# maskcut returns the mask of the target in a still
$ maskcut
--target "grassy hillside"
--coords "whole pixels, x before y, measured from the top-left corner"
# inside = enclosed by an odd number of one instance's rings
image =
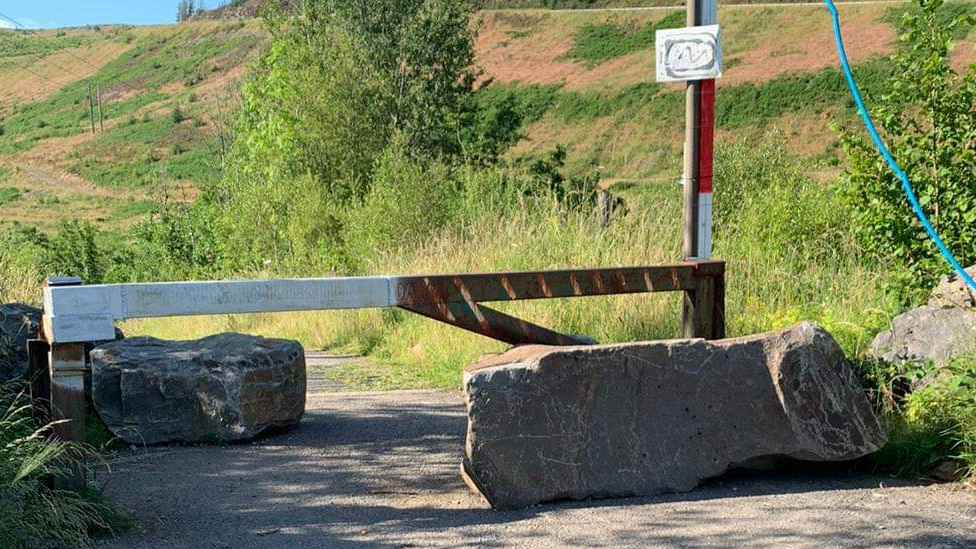
[[[193,198],[193,189],[215,177],[218,167],[214,136],[227,117],[233,103],[233,85],[244,73],[247,60],[255,55],[265,36],[256,20],[242,21],[204,21],[171,26],[133,28],[120,26],[50,31],[0,31],[0,87],[5,91],[0,108],[0,221],[4,226],[27,225],[47,230],[63,218],[85,218],[107,227],[123,228],[152,209],[151,200],[168,193],[175,199]],[[101,121],[96,120],[96,133],[91,132],[88,92],[89,83],[101,91]]]

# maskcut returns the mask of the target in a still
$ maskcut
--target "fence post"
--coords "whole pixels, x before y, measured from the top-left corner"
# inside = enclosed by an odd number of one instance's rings
[[[604,189],[598,192],[598,204],[600,217],[601,229],[607,229],[610,225],[613,211],[612,198],[609,190]]]
[[[50,371],[48,362],[50,347],[45,339],[29,339],[27,344],[29,371],[27,376],[30,381],[31,411],[35,422],[38,426],[46,425],[51,421],[50,408]]]
[[[52,340],[50,312],[46,310],[42,322],[42,334],[49,344],[48,361],[50,376],[50,419],[56,424],[52,427],[54,439],[81,445],[85,442],[86,414],[84,385],[85,367],[85,343],[60,343]],[[68,474],[54,478],[55,489],[80,491],[86,487],[85,468],[81,455],[73,455],[74,461]],[[64,286],[81,285],[82,281],[77,278],[50,278],[45,282],[46,286]]]
[[[696,288],[684,291],[682,314],[682,329],[683,337],[688,338],[721,339],[725,337],[725,295],[724,264],[721,269],[716,272],[711,272],[696,274]]]

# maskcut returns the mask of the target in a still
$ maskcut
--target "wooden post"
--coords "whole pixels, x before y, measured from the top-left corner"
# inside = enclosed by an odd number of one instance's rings
[[[95,132],[94,113],[94,105],[92,93],[92,87],[90,81],[88,84],[88,101],[91,131],[94,135]]]
[[[48,361],[50,376],[50,413],[52,421],[57,422],[53,428],[53,435],[56,439],[82,445],[85,441],[86,417],[84,387],[85,363],[85,346],[84,342],[60,343],[53,339],[50,311],[45,311],[42,323],[42,334],[49,344]],[[86,487],[85,468],[80,456],[76,456],[69,475],[54,478],[54,488],[79,491]],[[45,285],[50,286],[72,286],[82,284],[81,280],[76,278],[49,278]]]
[[[609,190],[604,189],[598,192],[598,204],[600,214],[601,228],[606,229],[610,226],[612,215],[612,198]]]
[[[725,337],[725,285],[724,272],[703,274],[697,278],[695,289],[684,291],[682,329],[683,337],[688,338],[721,339]]]
[[[104,131],[103,122],[103,115],[101,98],[100,93],[100,86],[98,82],[96,82],[96,97],[98,110],[99,124],[99,131]]]
[[[30,339],[27,343],[29,371],[28,375],[31,385],[31,409],[35,422],[39,426],[47,425],[50,421],[50,371],[48,362],[50,347],[46,340],[40,339]]]

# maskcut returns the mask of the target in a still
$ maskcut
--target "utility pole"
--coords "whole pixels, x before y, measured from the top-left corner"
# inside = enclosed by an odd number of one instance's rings
[[[684,182],[683,189],[683,256],[687,259],[697,257],[698,238],[698,107],[700,92],[700,81],[692,80],[686,83],[685,102],[685,114],[686,122],[683,171]],[[686,0],[686,26],[693,27],[698,25],[698,15],[700,0]]]
[[[100,93],[100,87],[98,82],[96,82],[96,95],[98,111],[99,123],[99,131],[104,132],[103,121],[103,115],[101,98]]]
[[[88,101],[91,130],[93,134],[95,133],[94,112],[94,104],[92,94],[92,88],[90,80],[88,83]]]
[[[714,111],[715,83],[714,79],[688,81],[686,85],[686,126],[684,150],[684,163],[683,254],[686,259],[708,259],[711,254],[711,206],[714,121]],[[686,0],[687,26],[691,27],[716,24],[716,0]]]

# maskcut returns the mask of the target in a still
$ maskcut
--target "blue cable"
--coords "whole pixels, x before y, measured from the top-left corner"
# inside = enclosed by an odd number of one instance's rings
[[[836,44],[840,61],[846,80],[854,99],[860,115],[874,143],[890,168],[901,181],[903,189],[916,215],[931,239],[936,245],[943,256],[957,273],[966,283],[972,292],[976,295],[976,282],[959,263],[944,243],[931,224],[918,201],[907,176],[897,163],[881,139],[870,116],[867,111],[849,65],[842,37],[838,12],[832,0],[824,0],[831,15]]]

